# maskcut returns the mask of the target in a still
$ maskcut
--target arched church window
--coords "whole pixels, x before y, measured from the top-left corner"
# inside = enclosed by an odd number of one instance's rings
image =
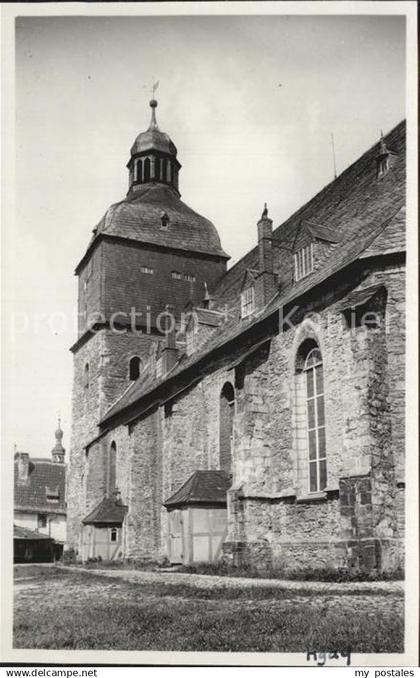
[[[165,182],[165,159],[163,158],[161,158],[160,163],[160,171],[161,181]]]
[[[303,363],[304,387],[304,397],[306,404],[306,425],[308,460],[309,492],[323,491],[327,485],[327,469],[325,423],[324,385],[323,362],[320,349],[314,341],[309,340],[305,343],[301,352],[301,359]]]
[[[220,397],[219,422],[219,459],[220,469],[230,472],[231,468],[232,458],[233,426],[235,399],[234,389],[231,383],[226,382],[222,389]]]
[[[147,157],[144,162],[144,177],[143,181],[147,183],[150,179],[150,159]]]
[[[110,446],[108,460],[108,491],[110,497],[115,490],[116,484],[116,467],[117,447],[115,441],[113,441]]]
[[[118,528],[114,527],[112,527],[110,533],[110,541],[113,542],[117,542],[118,538]]]
[[[142,363],[140,358],[138,356],[134,356],[130,359],[129,364],[129,377],[130,381],[134,381],[138,379],[140,375]]]
[[[90,364],[86,363],[84,369],[84,388],[87,389],[89,388],[89,365]]]

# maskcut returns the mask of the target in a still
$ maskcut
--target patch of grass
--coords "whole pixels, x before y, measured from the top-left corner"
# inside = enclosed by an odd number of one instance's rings
[[[46,567],[41,565],[33,565],[26,565],[24,566],[14,565],[14,579],[15,581],[24,579],[37,577],[42,578],[48,578],[61,577],[66,572],[59,567],[61,566],[50,566]]]
[[[39,568],[37,588],[32,588],[17,596],[15,608],[15,648],[213,651],[249,651],[304,652],[315,647],[319,649],[359,652],[403,652],[403,602],[400,595],[365,592],[364,597],[331,593],[294,591],[273,587],[197,587],[186,584],[132,583],[81,571]],[[62,575],[62,582],[56,577]]]
[[[316,581],[337,583],[346,582],[363,582],[404,580],[404,571],[400,569],[388,572],[353,572],[343,568],[323,568],[293,571],[273,568],[260,569],[250,566],[245,565],[236,567],[222,562],[216,563],[197,563],[193,565],[183,566],[179,567],[178,572],[213,575],[218,576],[239,577],[268,579],[278,579],[302,581]]]
[[[153,571],[162,565],[156,561],[148,560],[136,560],[132,559],[118,560],[103,560],[99,558],[94,559],[90,559],[84,563],[80,561],[74,561],[68,564],[75,568],[79,568],[95,570],[102,570],[106,569],[115,570],[128,570]]]
[[[338,609],[323,610],[302,608],[282,609],[275,605],[261,609],[255,603],[241,610],[230,610],[228,602],[211,609],[201,601],[190,600],[170,605],[147,601],[135,604],[120,604],[114,600],[112,604],[89,606],[63,606],[51,609],[48,614],[33,611],[29,625],[28,618],[17,617],[15,628],[15,647],[26,648],[77,649],[163,650],[204,651],[250,651],[303,652],[313,647],[344,651],[350,648],[354,652],[394,652],[403,650],[402,620],[388,615],[376,614],[374,621],[355,612],[343,615]]]

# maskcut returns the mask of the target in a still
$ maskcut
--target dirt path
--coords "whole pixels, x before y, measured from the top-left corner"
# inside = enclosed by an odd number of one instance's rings
[[[149,583],[180,584],[189,585],[201,588],[224,587],[234,588],[269,587],[291,590],[308,590],[321,593],[348,593],[355,592],[396,593],[404,591],[404,581],[372,582],[349,582],[341,583],[285,580],[219,576],[173,572],[163,572],[138,570],[98,569],[79,568],[64,566],[59,567],[75,572],[83,572],[126,581],[133,583]]]

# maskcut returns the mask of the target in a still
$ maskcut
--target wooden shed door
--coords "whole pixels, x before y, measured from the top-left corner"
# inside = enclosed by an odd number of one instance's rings
[[[182,563],[184,558],[183,549],[183,520],[182,511],[178,510],[174,510],[169,513],[169,558],[171,563]]]

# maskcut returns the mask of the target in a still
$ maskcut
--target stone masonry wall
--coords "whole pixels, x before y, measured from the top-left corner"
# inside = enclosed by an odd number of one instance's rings
[[[232,462],[232,488],[228,495],[228,531],[226,553],[251,563],[278,566],[291,570],[341,566],[389,569],[401,561],[401,535],[403,525],[401,491],[397,491],[394,459],[404,459],[404,435],[401,425],[404,340],[395,320],[403,313],[404,280],[401,269],[378,271],[366,267],[357,283],[367,287],[382,281],[387,287],[386,295],[373,301],[376,313],[387,321],[378,328],[350,327],[338,305],[350,290],[349,285],[329,291],[320,299],[296,310],[294,322],[232,369],[230,356],[211,365],[201,380],[161,407],[127,427],[118,428],[107,436],[107,445],[115,438],[118,452],[117,481],[129,508],[125,530],[126,556],[155,558],[166,553],[167,513],[162,504],[198,469],[219,469],[219,433],[220,395],[226,380],[235,387]],[[327,491],[313,495],[308,492],[307,461],[298,442],[301,424],[297,415],[296,358],[299,347],[306,339],[317,340],[324,364],[327,462]],[[123,377],[117,362],[103,397],[111,400],[115,389],[120,391]],[[117,345],[106,338],[96,348],[112,357]]]
[[[106,442],[102,440],[91,449],[87,456],[84,448],[99,434],[98,424],[101,418],[114,402],[131,384],[128,378],[128,366],[131,356],[138,355],[145,362],[149,357],[151,344],[158,340],[154,335],[113,332],[109,329],[100,329],[74,353],[74,375],[72,399],[72,425],[67,493],[68,501],[68,520],[69,524],[68,541],[69,547],[79,548],[81,521],[88,509],[94,508],[93,501],[99,502],[106,490],[106,474],[107,452],[103,449]],[[86,388],[85,364],[89,364],[89,387]],[[98,477],[104,478],[103,483]]]

